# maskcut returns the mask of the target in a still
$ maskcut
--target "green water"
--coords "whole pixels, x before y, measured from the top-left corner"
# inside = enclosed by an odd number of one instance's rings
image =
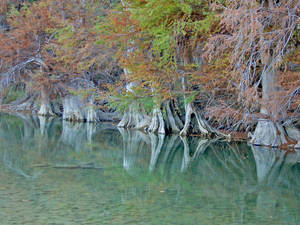
[[[41,224],[206,224],[210,225],[245,224],[273,224],[300,224],[300,152],[289,153],[257,147],[250,147],[243,143],[216,142],[194,138],[182,139],[176,136],[168,137],[144,134],[140,132],[117,129],[113,125],[74,124],[54,119],[37,118],[26,115],[12,116],[1,114],[0,119],[0,224],[26,224],[30,225]]]

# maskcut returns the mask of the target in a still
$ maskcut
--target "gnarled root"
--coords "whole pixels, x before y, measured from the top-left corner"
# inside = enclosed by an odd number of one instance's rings
[[[88,105],[86,109],[86,121],[89,122],[96,122],[98,121],[98,117],[96,111],[94,107],[94,100],[93,96],[90,96]]]
[[[49,102],[45,103],[42,103],[39,110],[37,114],[41,116],[47,116],[45,117],[51,116],[55,116],[55,114],[52,110],[51,106]]]
[[[257,126],[253,135],[251,134],[251,138],[250,143],[254,145],[261,146],[277,147],[281,147],[284,145],[289,145],[293,146],[293,144],[296,149],[297,148],[297,144],[296,143],[300,141],[300,131],[296,128],[291,125],[288,125],[284,126],[277,122],[274,122],[270,120],[266,119],[259,119]]]
[[[209,125],[207,121],[204,119],[202,115],[195,110],[191,103],[189,103],[185,105],[185,123],[183,128],[180,133],[181,136],[185,136],[192,133],[196,134],[200,134],[206,137],[209,136],[215,135],[216,136],[222,136],[229,139],[230,137],[231,136],[222,133],[217,130]]]
[[[175,133],[179,133],[181,129],[183,126],[183,124],[174,108],[174,107],[171,101],[166,101],[162,106],[166,113],[164,114],[163,114],[161,109],[159,108],[155,108],[152,113],[151,123],[150,124],[147,130],[150,133],[156,133],[163,134],[170,133],[168,134]]]
[[[125,112],[121,120],[118,124],[117,126],[121,128],[126,128],[129,120],[129,112]]]
[[[160,109],[156,108],[153,111],[152,119],[149,127],[147,131],[151,133],[156,133],[156,132],[160,134],[164,134],[166,133],[165,126],[165,121],[164,121],[162,113]]]
[[[168,129],[170,133],[179,133],[182,128],[183,128],[183,124],[173,106],[172,102],[168,101],[164,106],[165,106],[166,112],[166,116],[165,121],[166,119],[167,129]]]
[[[150,126],[150,118],[145,114],[147,113],[140,112],[134,108],[134,105],[130,105],[128,109],[124,114],[121,120],[117,126],[123,128],[145,129]]]
[[[80,97],[81,96],[66,96],[63,100],[63,109],[64,107],[63,115],[63,119],[69,121],[84,121],[85,119],[85,114],[84,109],[83,102]]]
[[[145,112],[135,109],[134,105],[130,105],[128,109],[124,114],[121,121],[119,122],[118,127],[138,129],[142,129],[150,133],[157,133],[161,134],[172,133],[179,133],[183,126],[182,122],[179,117],[174,108],[172,103],[170,101],[163,103],[162,107],[165,109],[166,113],[164,116],[161,109],[157,107],[153,111],[150,118]]]

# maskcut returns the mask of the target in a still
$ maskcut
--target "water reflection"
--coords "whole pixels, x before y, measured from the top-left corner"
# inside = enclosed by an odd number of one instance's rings
[[[118,129],[109,124],[98,125],[90,123],[72,123],[53,118],[35,117],[20,114],[16,116],[0,115],[0,151],[2,162],[0,166],[0,177],[6,177],[6,172],[12,177],[16,176],[24,179],[23,190],[27,189],[28,182],[36,181],[41,186],[54,182],[64,184],[61,198],[67,198],[70,194],[77,196],[81,204],[86,204],[86,199],[75,193],[79,192],[80,188],[88,189],[93,197],[88,203],[103,201],[108,208],[105,215],[100,214],[111,222],[110,214],[117,218],[115,224],[125,219],[129,211],[134,207],[135,215],[140,215],[139,222],[144,222],[148,220],[149,224],[299,224],[300,179],[300,151],[289,152],[255,146],[249,146],[245,143],[230,143],[192,137],[169,136],[148,134],[138,131]],[[99,213],[100,208],[96,207],[88,210]],[[24,221],[17,221],[17,224],[25,224]],[[162,220],[155,219],[161,215]],[[176,216],[179,210],[181,217]],[[96,168],[104,168],[102,172]],[[80,170],[86,167],[90,170]]]
[[[75,153],[86,152],[93,154],[93,150],[99,145],[114,146],[118,152],[119,158],[122,157],[123,167],[128,172],[137,170],[137,168],[148,168],[149,172],[153,172],[158,169],[167,173],[171,170],[182,173],[191,170],[200,172],[203,171],[215,180],[217,177],[222,177],[227,174],[233,177],[242,177],[249,182],[255,180],[259,183],[272,184],[282,179],[282,173],[288,172],[294,166],[298,166],[300,159],[300,151],[289,152],[264,147],[254,146],[249,147],[244,143],[231,143],[205,139],[194,137],[166,136],[164,135],[146,134],[140,131],[128,130],[120,128],[116,128],[109,124],[104,124],[100,126],[92,123],[74,123],[53,118],[37,117],[22,114],[18,114],[13,116],[2,115],[0,123],[0,132],[2,156],[3,163],[12,169],[14,164],[19,167],[25,166],[26,160],[40,160],[45,159],[55,161],[60,160],[64,161],[70,159],[69,156]],[[89,162],[83,157],[77,160],[80,164],[80,161]],[[26,177],[25,172],[18,172]],[[16,171],[20,169],[13,169]]]

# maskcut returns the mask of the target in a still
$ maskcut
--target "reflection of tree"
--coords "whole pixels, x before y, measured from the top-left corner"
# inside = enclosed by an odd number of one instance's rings
[[[24,115],[20,114],[20,117],[15,117],[6,115],[2,115],[0,122],[0,134],[2,154],[2,160],[4,165],[9,169],[19,175],[30,179],[34,179],[40,176],[43,170],[34,170],[26,166],[30,160],[30,156],[27,155],[28,149],[32,148],[32,144],[34,143],[34,138],[40,136],[39,129],[39,121],[33,117],[28,115]],[[41,140],[40,138],[37,140]]]
[[[195,138],[198,142],[198,143],[194,152],[192,154],[190,147],[190,146],[186,137],[181,137],[184,147],[184,154],[182,162],[181,171],[182,172],[186,171],[193,160],[198,159],[196,158],[200,157],[200,154],[204,153],[210,143],[210,141],[206,139],[201,139]]]
[[[63,120],[62,124],[63,126],[63,128],[61,136],[61,142],[65,143],[64,144],[72,146],[73,148],[76,152],[80,151],[83,147],[83,146],[87,139],[88,139],[87,134],[86,124],[82,123],[75,123]]]
[[[175,155],[177,151],[180,146],[181,142],[180,138],[176,135],[172,135],[165,138],[165,147],[163,152],[162,153],[162,160],[161,162],[164,168],[165,173],[166,172],[168,172],[171,170],[170,168],[172,164],[176,164],[173,161]]]
[[[12,171],[21,176],[26,177],[24,178],[34,179],[38,178],[42,173],[42,171],[40,171],[31,175],[23,170],[23,169],[15,165],[7,155],[7,151],[5,150],[4,149],[2,160],[4,165]]]
[[[109,134],[105,135],[105,132],[110,132],[111,126],[105,125],[100,127],[95,124],[87,124],[79,123],[75,124],[65,123],[63,124],[61,120],[53,118],[39,117],[32,116],[25,114],[19,114],[14,116],[6,115],[1,115],[0,120],[0,143],[1,141],[0,151],[3,163],[6,167],[17,174],[27,178],[36,178],[44,168],[98,168],[102,167],[97,160],[99,157],[94,155],[99,153],[91,150],[95,149],[94,138],[96,133],[103,134],[107,137]],[[111,140],[106,141],[100,140],[104,143],[107,142],[107,146],[116,146],[109,143]],[[117,137],[113,140],[118,143]]]
[[[113,199],[121,199],[122,204],[115,204],[116,212],[120,209],[118,205],[131,207],[138,212],[143,209],[147,212],[155,207],[166,205],[166,211],[156,211],[155,217],[166,215],[172,221],[176,215],[169,212],[184,209],[186,218],[180,217],[178,223],[183,224],[193,224],[185,221],[196,220],[201,217],[206,221],[210,219],[206,212],[212,212],[216,218],[225,215],[230,215],[230,224],[275,224],[270,222],[271,217],[278,219],[278,224],[297,224],[296,210],[298,206],[300,197],[299,191],[300,187],[299,152],[284,152],[277,150],[252,146],[252,148],[242,143],[234,143],[220,142],[193,137],[165,136],[149,135],[139,131],[121,129],[118,131],[110,125],[95,125],[88,128],[87,124],[63,124],[60,120],[48,119],[42,121],[38,118],[26,115],[21,118],[6,116],[0,116],[0,151],[2,163],[5,169],[27,179],[26,183],[36,178],[35,182],[50,182],[60,180],[62,196],[67,196],[69,191],[74,192],[80,185],[85,193],[87,189],[94,192],[92,203],[97,196],[103,198],[99,193],[105,189],[105,196],[109,205]],[[60,169],[65,167],[74,168],[94,168],[103,167],[106,173],[100,173],[96,170],[70,170]],[[79,198],[84,201],[85,196],[78,194]],[[107,213],[113,213],[108,206]],[[54,176],[49,180],[49,173]],[[121,143],[121,135],[123,139],[123,147]],[[127,169],[125,173],[121,166]],[[188,216],[191,220],[185,220]],[[149,217],[153,215],[144,214]]]
[[[277,149],[251,145],[251,149],[253,153],[255,161],[257,174],[257,179],[260,184],[266,186],[271,186],[277,184],[283,184],[289,186],[289,184],[286,179],[289,174],[293,169],[293,167],[299,165],[300,160],[300,156],[299,151],[288,152]],[[291,181],[293,180],[288,180]]]
[[[278,149],[256,146],[251,146],[252,151],[255,159],[257,174],[258,186],[257,184],[255,192],[257,196],[256,201],[256,211],[257,215],[263,214],[261,212],[265,210],[267,204],[268,210],[273,212],[274,216],[276,216],[276,210],[279,204],[285,206],[283,207],[289,208],[288,206],[289,202],[282,201],[282,195],[286,195],[287,192],[293,192],[292,187],[300,187],[300,183],[298,181],[298,177],[293,175],[293,166],[300,160],[299,155],[295,152],[290,152],[282,151]],[[273,194],[279,189],[282,194],[278,196]],[[286,221],[290,221],[291,219],[289,215],[284,215]],[[298,190],[294,193],[300,197]]]
[[[155,169],[158,159],[159,156],[162,149],[164,143],[165,135],[163,134],[158,134],[158,136],[152,133],[150,134],[149,134],[151,141],[151,157],[149,165],[149,170],[152,171]]]
[[[300,182],[296,181],[299,173],[294,174],[292,167],[298,161],[294,158],[296,153],[292,156],[281,151],[267,150],[251,149],[244,143],[233,143],[221,142],[192,137],[167,136],[154,134],[148,135],[138,131],[129,131],[122,128],[121,133],[123,138],[124,166],[131,174],[138,169],[140,172],[135,174],[135,180],[139,180],[144,181],[144,176],[149,176],[149,169],[152,173],[151,176],[155,181],[159,176],[162,181],[156,186],[167,186],[166,191],[170,188],[174,194],[173,205],[180,205],[189,204],[192,202],[186,202],[183,197],[185,190],[192,194],[194,199],[204,199],[204,203],[214,202],[220,207],[228,207],[228,211],[234,210],[234,221],[241,224],[258,220],[262,222],[263,215],[259,215],[266,212],[275,219],[278,204],[283,205],[287,209],[291,209],[288,202],[284,202],[280,199],[285,198],[291,187],[295,190],[300,187]],[[130,190],[132,199],[140,194],[134,189],[135,196]],[[147,194],[156,188],[152,186],[147,189]],[[209,206],[202,206],[206,210],[213,210]],[[286,211],[286,221],[293,221],[287,217],[289,212]],[[254,204],[250,204],[253,200]]]
[[[149,142],[149,137],[147,136],[143,133],[139,131],[134,131],[121,128],[118,128],[118,129],[122,136],[123,140],[123,166],[125,170],[130,171],[130,169],[137,169],[137,161],[139,161],[139,156],[144,156],[147,151],[148,147],[147,146],[150,141]]]
[[[268,148],[268,147],[255,146],[251,146],[252,151],[255,159],[257,174],[257,178],[259,182],[261,182],[268,178],[278,171],[283,163],[285,158],[286,153],[285,151],[281,151],[277,149]]]

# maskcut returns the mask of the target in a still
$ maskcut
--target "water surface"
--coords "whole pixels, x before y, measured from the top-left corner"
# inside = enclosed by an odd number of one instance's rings
[[[193,138],[181,138],[177,136],[147,135],[141,132],[119,129],[109,124],[75,124],[54,119],[49,119],[20,115],[16,116],[0,114],[0,225],[13,224],[131,224],[206,224],[210,225],[245,224],[294,224],[300,224],[300,152],[285,152],[268,148],[250,147],[244,143],[231,143]]]

